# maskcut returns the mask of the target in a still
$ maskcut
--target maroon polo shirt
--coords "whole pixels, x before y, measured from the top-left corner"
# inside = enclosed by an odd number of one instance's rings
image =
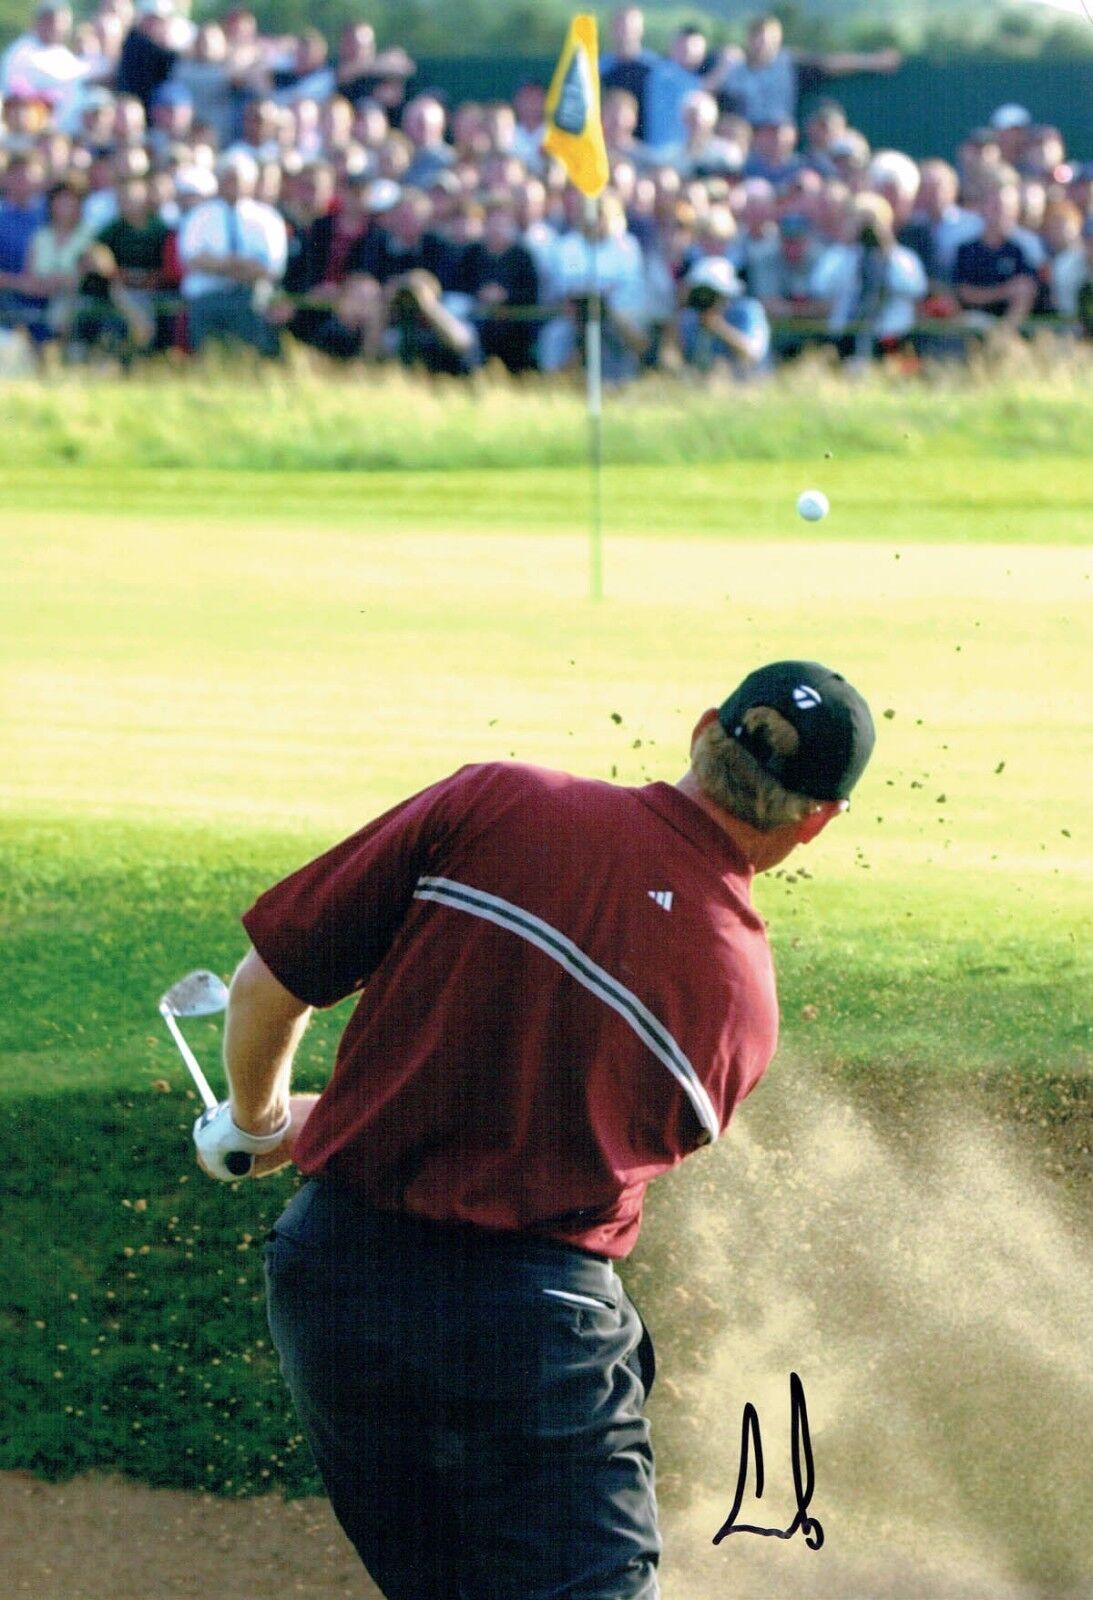
[[[752,870],[727,836],[700,807],[668,783],[629,788],[520,765],[496,763],[465,768],[399,805],[264,894],[242,919],[254,946],[278,979],[302,1001],[323,1008],[359,990],[330,1081],[295,1148],[299,1169],[357,1186],[373,1205],[430,1218],[545,1235],[607,1256],[624,1257],[636,1241],[647,1182],[720,1134],[773,1055],[777,1032],[776,992],[763,922],[749,901]]]

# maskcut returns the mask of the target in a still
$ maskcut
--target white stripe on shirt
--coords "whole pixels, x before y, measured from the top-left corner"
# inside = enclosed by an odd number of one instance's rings
[[[450,879],[435,877],[421,877],[413,898],[432,901],[472,914],[517,934],[555,960],[575,979],[617,1012],[654,1056],[672,1073],[685,1091],[698,1118],[713,1142],[720,1136],[720,1123],[709,1095],[684,1051],[657,1017],[636,996],[551,924],[509,901]]]

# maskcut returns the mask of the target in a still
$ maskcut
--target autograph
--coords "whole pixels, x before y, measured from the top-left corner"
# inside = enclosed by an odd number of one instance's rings
[[[823,1545],[823,1528],[817,1519],[807,1514],[815,1485],[814,1466],[803,1385],[797,1373],[790,1373],[792,1466],[797,1512],[789,1527],[785,1529],[738,1524],[736,1519],[740,1511],[748,1476],[750,1442],[755,1454],[755,1494],[757,1499],[763,1497],[764,1475],[761,1435],[757,1410],[751,1402],[745,1404],[743,1415],[740,1464],[734,1501],[728,1517],[712,1541],[715,1545],[731,1533],[748,1533],[766,1537],[788,1539],[800,1530],[809,1549],[817,1550]],[[802,1452],[804,1460],[804,1478],[801,1471]]]

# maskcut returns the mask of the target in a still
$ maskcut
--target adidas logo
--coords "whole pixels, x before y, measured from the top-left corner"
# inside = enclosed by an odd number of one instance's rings
[[[647,891],[649,896],[663,909],[670,911],[672,907],[673,897],[673,892],[669,890],[663,890],[659,891],[650,889],[652,890]]]

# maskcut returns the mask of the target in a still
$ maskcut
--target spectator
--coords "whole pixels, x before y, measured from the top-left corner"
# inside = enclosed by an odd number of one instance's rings
[[[1021,193],[1015,183],[1003,180],[990,190],[983,203],[983,231],[981,236],[962,245],[958,249],[955,268],[956,291],[961,305],[996,317],[1007,329],[1016,329],[1029,314],[1036,299],[1038,284],[1036,268],[1016,235]]]
[[[718,89],[723,105],[745,116],[753,125],[795,123],[799,93],[817,88],[826,78],[864,72],[894,73],[902,63],[898,51],[888,49],[867,53],[845,52],[817,55],[785,48],[781,21],[771,14],[757,18],[749,27],[744,54],[728,61]]]
[[[520,240],[513,198],[504,191],[488,195],[485,204],[485,225],[481,240],[468,246],[458,269],[458,288],[473,298],[475,311],[478,317],[477,334],[483,359],[498,358],[511,373],[521,373],[533,367],[533,352],[538,333],[538,322],[525,314],[538,304],[539,284],[533,255]]]
[[[140,8],[123,43],[117,69],[115,87],[119,93],[134,95],[147,110],[155,90],[166,81],[178,59],[185,34],[169,0],[141,0]]]
[[[625,158],[638,167],[643,167],[660,158],[658,153],[652,151],[642,143],[637,134],[640,118],[637,98],[630,90],[611,86],[604,94],[601,106],[601,117],[605,144],[610,163]]]
[[[656,57],[644,86],[645,113],[643,138],[649,144],[658,147],[679,144],[686,136],[683,115],[684,106],[689,96],[698,91],[717,92],[728,63],[740,52],[728,51],[709,53],[707,39],[698,27],[688,25],[678,30],[671,40],[667,58]]]
[[[761,120],[755,124],[752,145],[744,170],[747,177],[764,179],[776,189],[783,187],[801,170],[803,163],[795,153],[798,136],[796,125],[791,119]]]
[[[143,177],[131,176],[122,180],[117,187],[118,216],[101,231],[99,240],[110,252],[116,267],[116,282],[128,292],[132,303],[148,320],[154,334],[160,318],[158,299],[168,288],[177,286],[178,275],[168,269],[168,243],[171,231],[155,207],[150,183]],[[166,313],[163,318],[165,343],[170,320]],[[140,343],[152,343],[151,337]]]
[[[835,178],[856,193],[865,189],[868,179],[868,170],[871,154],[869,143],[858,130],[849,129],[829,147],[829,156],[835,171]]]
[[[118,186],[131,177],[147,178],[151,167],[143,146],[123,146],[116,149],[112,158],[92,169],[90,192],[84,206],[84,220],[96,236],[118,215]]]
[[[559,287],[566,301],[565,314],[546,325],[540,340],[541,361],[547,370],[558,370],[574,360],[583,348],[590,299],[597,285],[602,305],[602,354],[604,379],[612,383],[635,377],[649,349],[650,316],[644,264],[639,245],[627,228],[625,213],[617,196],[608,188],[601,197],[595,224],[589,229],[577,200],[572,201],[571,225],[561,238],[558,256]]]
[[[47,337],[48,330],[42,320],[43,303],[40,298],[29,296],[24,289],[24,277],[31,240],[36,232],[47,221],[42,163],[35,153],[12,155],[0,181],[0,327],[32,327],[35,337]]]
[[[918,167],[911,158],[898,150],[884,149],[873,152],[868,171],[868,189],[884,198],[890,207],[897,240],[922,255],[921,246],[925,244],[927,231],[914,221],[914,212],[921,181]],[[913,237],[905,236],[910,228]]]
[[[754,270],[749,282],[750,291],[760,302],[770,319],[822,319],[827,313],[828,307],[824,300],[815,295],[812,288],[815,269],[824,248],[814,234],[807,217],[800,213],[785,213],[778,222],[778,250],[764,262],[761,271]]]
[[[355,107],[365,100],[375,101],[388,114],[398,113],[404,100],[406,83],[416,69],[415,63],[401,46],[377,52],[375,31],[367,22],[347,23],[342,30],[335,72],[335,86],[338,93],[348,99]]]
[[[700,89],[690,92],[683,102],[681,112],[684,136],[680,143],[657,151],[657,159],[675,167],[685,177],[710,177],[718,175],[741,173],[745,164],[745,153],[740,145],[718,136],[715,130],[719,115],[717,103],[713,95]]]
[[[924,237],[923,261],[934,294],[944,294],[953,284],[957,253],[961,245],[982,233],[982,217],[958,204],[959,178],[955,169],[943,160],[931,159],[922,163],[915,221],[921,225]]]
[[[160,315],[156,297],[178,278],[168,274],[166,261],[169,229],[154,210],[148,180],[130,175],[117,185],[117,218],[106,226],[96,242],[98,247],[82,265],[81,292],[68,326],[71,354],[81,356],[94,348],[128,356],[133,350],[152,348],[160,321],[166,343],[172,324],[169,314]]]
[[[336,82],[334,69],[328,62],[329,49],[324,35],[314,27],[306,29],[292,41],[288,60],[283,65],[274,67],[271,72],[271,91],[281,104],[293,104],[302,98],[325,100],[335,92]]]
[[[184,85],[171,79],[164,82],[154,93],[151,100],[151,122],[145,143],[153,159],[163,158],[173,145],[184,143],[192,134],[194,123],[194,108],[191,94]]]
[[[625,4],[612,14],[611,30],[614,49],[601,58],[600,67],[602,90],[624,90],[633,97],[635,104],[635,118],[634,135],[640,143],[648,143],[647,118],[648,114],[647,89],[650,76],[659,63],[659,56],[644,48],[644,15],[640,7]]]
[[[989,119],[989,127],[996,140],[1002,162],[1020,171],[1032,132],[1032,115],[1025,107],[1014,103],[1008,103],[997,108]]]
[[[520,158],[528,172],[540,175],[546,162],[541,146],[546,130],[545,98],[546,90],[542,83],[527,79],[516,91],[513,102],[516,121],[513,142],[514,153]]]
[[[121,94],[115,99],[113,114],[111,143],[115,150],[126,147],[142,147],[145,143],[147,120],[143,103],[133,95]]]
[[[870,354],[876,346],[889,349],[908,335],[915,324],[918,302],[925,297],[928,288],[925,271],[917,255],[896,242],[891,208],[880,196],[854,195],[846,208],[842,241],[829,246],[818,259],[809,288],[814,299],[827,303],[828,332],[838,338],[843,354]],[[852,339],[843,338],[856,322],[860,325]]]
[[[121,285],[116,265],[108,248],[100,242],[94,240],[84,250],[78,266],[78,288],[72,307],[71,319],[64,330],[66,358],[71,361],[84,361],[93,353],[101,353],[128,363],[134,353],[150,345],[154,331],[154,323]]]
[[[82,221],[83,186],[75,181],[56,184],[49,190],[46,203],[46,220],[30,238],[21,287],[23,293],[42,305],[45,321],[51,332],[56,332],[67,324],[70,305],[79,281],[78,265],[91,236]]]
[[[210,339],[242,341],[268,357],[277,353],[278,337],[264,315],[274,288],[284,274],[287,252],[285,222],[273,208],[254,198],[258,180],[257,163],[244,153],[222,158],[218,168],[220,196],[201,205],[185,217],[180,234],[179,252],[183,268],[182,293],[187,303],[190,347],[198,353]]]
[[[319,153],[330,161],[354,142],[354,123],[356,116],[352,103],[341,95],[333,95],[321,106],[318,125],[319,141]]]
[[[374,152],[379,149],[390,133],[390,126],[386,113],[378,103],[366,100],[357,104],[355,108],[353,126],[353,140],[368,152]]]
[[[416,188],[398,191],[393,204],[383,214],[383,222],[369,229],[358,249],[354,249],[348,260],[348,272],[367,275],[382,286],[417,269],[436,276],[443,251],[442,242],[429,230],[434,210],[426,194]]]
[[[283,116],[282,109],[272,97],[263,95],[248,102],[244,108],[241,138],[232,144],[225,153],[233,156],[239,154],[248,156],[257,163],[279,159],[282,152],[281,131]]]
[[[848,123],[845,109],[836,100],[824,99],[812,110],[805,123],[805,147],[802,158],[808,166],[826,178],[836,177],[836,170],[830,154],[831,146],[848,132]]]
[[[1082,321],[1086,338],[1093,336],[1093,236],[1093,216],[1087,215],[1082,222],[1079,239],[1055,257],[1053,277],[1054,306],[1059,315],[1069,321]]]
[[[69,46],[73,23],[72,11],[66,0],[42,0],[35,12],[32,29],[15,40],[0,57],[0,92],[6,96],[12,92],[45,95],[68,126],[77,118],[81,86],[91,75],[91,66],[73,53]]]
[[[115,77],[125,30],[118,14],[100,11],[95,17],[78,25],[74,32],[72,44],[73,52],[86,67],[86,74],[80,81],[80,93],[75,97],[77,115],[91,86],[111,82]]]
[[[683,301],[679,316],[679,343],[687,365],[705,373],[717,367],[727,366],[739,375],[756,369],[766,360],[770,347],[770,328],[765,312],[757,300],[745,294],[743,285],[729,262],[706,257],[691,268],[683,282]]]
[[[994,180],[1002,164],[1001,151],[996,134],[991,129],[979,128],[973,130],[958,145],[956,153],[956,163],[960,176],[960,187],[966,203],[970,205],[975,205],[988,185]]]
[[[1062,197],[1054,198],[1047,203],[1041,237],[1048,255],[1047,283],[1041,286],[1047,290],[1042,309],[1046,312],[1059,314],[1072,319],[1076,314],[1076,290],[1067,278],[1070,262],[1081,256],[1082,215],[1070,201]],[[1039,296],[1036,309],[1041,309]]]
[[[781,249],[777,220],[777,200],[772,186],[766,179],[748,179],[741,187],[743,198],[740,214],[741,231],[737,265],[741,266],[750,294],[761,297],[768,290],[772,280],[770,274],[777,270],[774,264]]]
[[[402,129],[412,148],[410,163],[404,175],[406,183],[410,186],[425,187],[437,171],[450,167],[454,161],[454,151],[445,141],[446,113],[440,100],[434,95],[420,94],[408,103],[402,116]]]
[[[1057,181],[1057,175],[1065,167],[1066,149],[1062,134],[1058,128],[1047,125],[1038,125],[1031,128],[1018,169],[1023,176],[1049,183]]]
[[[108,151],[113,141],[114,96],[105,87],[95,86],[85,91],[81,99],[74,137],[94,154]]]
[[[36,140],[35,148],[43,166],[43,179],[47,189],[71,176],[76,178],[86,153],[75,151],[71,138],[66,134],[57,131],[47,132]]]
[[[223,28],[217,22],[207,21],[197,28],[189,51],[175,60],[167,84],[179,86],[188,93],[192,105],[194,122],[207,125],[214,130],[218,146],[226,149],[235,132],[236,94],[229,57],[228,41]]]

